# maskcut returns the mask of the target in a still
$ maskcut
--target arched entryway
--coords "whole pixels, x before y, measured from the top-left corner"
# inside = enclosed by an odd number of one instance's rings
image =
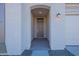
[[[49,23],[48,25],[49,21],[48,18],[49,20],[49,7],[44,5],[34,5],[36,6],[32,6],[31,10],[32,18],[32,40],[31,49],[50,49],[49,42],[48,33],[49,35]]]

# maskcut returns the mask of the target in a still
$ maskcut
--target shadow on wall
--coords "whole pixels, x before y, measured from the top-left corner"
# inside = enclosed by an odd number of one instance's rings
[[[6,53],[7,52],[6,49],[5,42],[5,38],[4,29],[5,31],[4,26],[5,14],[5,4],[4,3],[0,3],[0,53]]]

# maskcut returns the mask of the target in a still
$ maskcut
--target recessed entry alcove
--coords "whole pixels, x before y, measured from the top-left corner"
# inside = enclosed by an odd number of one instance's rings
[[[31,10],[32,18],[32,38],[31,49],[50,49],[49,44],[49,37],[48,39],[49,33],[49,24],[48,26],[49,20],[49,6],[43,5],[34,5],[36,6],[32,6]]]
[[[72,4],[67,4],[67,5],[64,3],[59,4],[53,3],[49,4],[47,3],[43,4],[45,3],[28,3],[30,4],[23,3],[17,4],[19,3],[9,4],[6,3],[4,7],[4,3],[3,3],[1,4],[0,5],[0,55],[21,55],[22,53],[25,54],[36,55],[40,56],[39,55],[43,56],[41,55],[62,55],[66,54],[69,55],[69,53],[64,52],[67,51],[66,49],[69,49],[67,50],[71,52],[72,52],[72,50],[73,46],[69,47],[65,45],[74,45],[78,44],[79,46],[79,40],[78,42],[79,37],[78,35],[79,31],[78,24],[79,14],[77,14],[78,12],[77,6],[79,6],[79,4],[73,4],[73,7]],[[78,48],[74,48],[76,52],[77,51],[78,53]],[[70,12],[74,11],[73,12],[73,13]],[[25,52],[23,53],[23,50]],[[77,54],[78,56],[79,54],[79,53]],[[7,49],[7,53],[6,51]]]

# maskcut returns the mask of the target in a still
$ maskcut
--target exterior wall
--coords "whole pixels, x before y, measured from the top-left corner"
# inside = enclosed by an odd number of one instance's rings
[[[32,35],[31,28],[31,21],[32,23],[31,15],[31,11],[30,7],[32,7],[27,4],[6,4],[6,24],[5,22],[6,26],[6,45],[8,53],[8,54],[12,55],[11,54],[15,55],[20,54],[23,50],[28,49],[30,49],[32,36],[30,35]],[[57,28],[54,27],[56,26],[52,26],[54,25],[52,24],[51,23],[52,28],[51,26],[51,30],[53,29],[57,31],[52,32],[52,30],[51,33],[54,33],[50,35],[52,36],[51,39],[53,40],[50,41],[51,49],[63,49],[64,48],[64,44],[65,44],[63,40],[62,39],[61,41],[61,36],[64,34],[62,32],[63,32],[62,29],[63,30],[62,26],[62,25],[65,26],[62,24],[61,23],[60,26]],[[54,6],[60,9],[59,10],[59,11],[63,9],[61,6],[57,7],[59,5],[55,6],[56,5],[53,6],[53,5],[50,7],[55,7]],[[54,17],[56,14],[57,9],[56,8],[54,9],[55,13],[54,16],[52,13],[51,16],[53,15]],[[62,28],[59,32],[59,30],[56,30],[59,28],[60,29],[59,27],[60,27]],[[54,24],[55,25],[59,25],[59,24],[55,23]],[[55,34],[54,38],[53,35],[53,34]],[[57,33],[61,33],[63,34],[59,34]],[[60,42],[60,43],[58,42],[59,40]],[[54,19],[56,19],[55,17]],[[62,41],[62,44],[61,42]]]
[[[31,29],[31,24],[32,26],[31,22],[32,24],[31,17],[31,10],[28,4],[23,4],[21,5],[22,9],[21,14],[22,12],[22,19],[21,17],[22,21],[21,23],[22,23],[21,27],[22,25],[22,44],[21,47],[22,45],[22,50],[28,49],[26,50],[30,49],[31,45],[32,34]]]
[[[21,4],[5,4],[5,30],[6,28],[5,33],[6,37],[5,35],[6,45],[8,55],[20,55],[22,51],[21,50]]]
[[[79,45],[79,26],[78,28],[79,24],[79,15],[69,15],[71,16],[66,16],[65,24],[65,28],[66,32],[65,30],[66,36],[66,45]]]
[[[22,24],[21,23],[22,29],[21,27],[22,35],[22,41],[21,39],[22,45],[21,46],[22,50],[25,50],[27,45],[26,42],[27,41],[26,37],[27,39],[26,34],[27,36],[26,32],[27,34],[26,29],[26,12],[25,14],[26,10],[25,8],[26,6],[22,4],[21,8],[22,7],[21,11],[22,9],[21,14],[22,12],[22,17],[21,20],[22,18],[21,22]]]
[[[50,32],[49,33],[50,45],[52,50],[63,50],[65,47],[65,22],[64,24],[65,17],[64,12],[65,14],[65,6],[62,2],[61,4],[52,4],[50,11],[50,18],[49,25],[50,29],[49,30]],[[57,12],[58,13],[62,14],[60,16],[60,18],[57,18],[56,14],[57,16]]]
[[[65,31],[66,41],[66,45],[79,45],[79,7],[78,9],[79,5],[79,4],[67,3],[69,4],[65,4],[66,6],[66,13],[65,17],[66,15],[65,26]]]
[[[32,35],[31,28],[31,21],[32,23],[31,18],[31,16],[30,9],[31,11],[30,7],[33,6],[33,4],[31,4],[27,5],[29,4],[5,4],[5,12],[6,10],[5,14],[5,18],[6,16],[5,21],[6,19],[5,23],[5,27],[6,25],[5,30],[6,28],[5,33],[6,37],[5,35],[6,44],[7,52],[9,55],[17,55],[21,54],[22,51],[26,49],[30,49],[32,36],[30,35]],[[53,9],[50,10],[49,27],[50,30],[48,31],[50,31],[49,36],[50,45],[52,50],[61,50],[65,48],[65,45],[79,45],[79,40],[78,42],[79,38],[78,36],[79,32],[79,28],[78,27],[79,23],[78,25],[79,19],[78,21],[79,17],[79,16],[66,16],[66,20],[65,18],[65,14],[64,16],[65,9],[64,4],[51,4],[51,8]],[[57,17],[56,18],[57,12],[60,12],[61,13],[61,17],[59,21]],[[4,19],[2,16],[4,15],[2,13],[3,11],[1,6],[0,9],[1,7],[0,12],[0,16],[1,14],[2,19],[0,17],[0,20]],[[35,5],[39,5],[38,4],[34,4]],[[46,5],[48,5],[47,3]]]
[[[5,39],[4,32],[4,21],[5,15],[4,17],[5,13],[4,10],[5,12],[4,8],[5,10],[4,5],[3,3],[0,3],[0,43],[5,43]]]
[[[29,3],[31,4],[27,4],[31,7],[35,6],[37,9],[38,5],[40,5],[51,6],[51,3]]]

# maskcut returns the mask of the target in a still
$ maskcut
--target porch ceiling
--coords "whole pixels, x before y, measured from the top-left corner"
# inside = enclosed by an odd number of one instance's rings
[[[47,16],[49,14],[49,10],[44,8],[34,8],[36,9],[32,9],[32,15],[40,17]]]

